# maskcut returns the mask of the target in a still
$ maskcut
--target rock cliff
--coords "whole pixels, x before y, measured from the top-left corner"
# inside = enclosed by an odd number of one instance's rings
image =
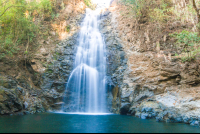
[[[117,97],[113,94],[112,98],[113,106],[111,111],[116,113],[133,115],[143,119],[154,118],[158,121],[175,122],[181,122],[188,123],[192,125],[199,125],[199,118],[198,114],[200,109],[199,104],[199,93],[200,71],[199,65],[200,63],[198,59],[194,62],[190,62],[183,63],[175,56],[175,52],[180,50],[175,49],[175,42],[169,38],[169,32],[164,32],[166,29],[174,26],[174,24],[169,25],[169,27],[162,27],[158,32],[154,24],[142,22],[138,22],[133,18],[126,15],[128,9],[125,5],[121,5],[118,1],[114,1],[109,9],[104,14],[104,26],[102,29],[102,33],[106,36],[108,47],[108,50],[112,52],[122,50],[115,56],[113,55],[116,61],[119,56],[121,60],[120,65],[115,63],[115,64],[108,67],[110,71],[116,66],[116,68],[112,73],[111,78],[115,86],[119,87]],[[118,48],[117,44],[120,44],[121,48]],[[116,88],[112,88],[113,92],[115,92]],[[112,46],[111,50],[108,46]]]
[[[76,50],[76,44],[77,34],[84,16],[86,6],[83,0],[77,0],[72,2],[68,1],[64,1],[64,9],[61,8],[62,1],[57,1],[57,7],[60,14],[53,24],[47,25],[52,29],[48,31],[48,35],[47,39],[42,40],[38,41],[42,44],[38,48],[33,54],[32,58],[28,60],[26,59],[18,59],[14,61],[7,59],[1,59],[0,64],[0,114],[3,115],[8,114],[6,115],[19,114],[21,115],[26,114],[31,114],[48,111],[58,110],[62,104],[63,97],[66,83],[73,66],[74,55]],[[48,24],[49,22],[45,22]]]

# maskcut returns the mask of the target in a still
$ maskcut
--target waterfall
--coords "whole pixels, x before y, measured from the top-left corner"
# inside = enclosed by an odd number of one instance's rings
[[[75,59],[74,68],[70,76],[66,86],[66,90],[64,100],[64,104],[62,108],[63,112],[72,112],[95,113],[103,113],[107,112],[106,107],[106,87],[105,83],[106,69],[106,49],[104,41],[99,30],[98,21],[100,15],[100,11],[104,5],[104,8],[109,5],[109,0],[93,0],[93,2],[97,3],[97,10],[92,10],[88,8],[86,10],[86,15],[82,23],[78,41],[79,42]]]

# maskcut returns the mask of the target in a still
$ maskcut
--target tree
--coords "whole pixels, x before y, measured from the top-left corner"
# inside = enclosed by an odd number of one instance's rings
[[[195,0],[191,0],[193,1],[193,6],[197,14],[198,22],[198,26],[200,24],[200,15],[199,11],[200,9],[198,8],[196,3]],[[200,28],[198,27],[198,36],[200,36]]]

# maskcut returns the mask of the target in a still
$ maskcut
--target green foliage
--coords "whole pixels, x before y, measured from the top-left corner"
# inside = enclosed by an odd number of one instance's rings
[[[200,49],[195,49],[197,50],[191,51],[187,53],[183,56],[181,56],[181,60],[183,63],[187,61],[190,62],[190,61],[194,61],[196,59],[197,55],[200,51]]]
[[[0,3],[0,58],[4,57],[5,56],[13,56],[13,54],[17,53],[20,49],[24,50],[24,47],[28,44],[34,43],[35,38],[38,34],[39,27],[34,23],[34,19],[37,17],[43,17],[44,19],[51,15],[52,11],[52,4],[50,0],[40,0],[40,2],[35,1],[37,0],[32,0],[28,3],[27,0],[1,0]],[[27,54],[29,52],[23,52]]]
[[[121,3],[126,5],[130,8],[130,12],[131,16],[138,18],[143,16],[148,17],[149,20],[153,22],[164,22],[168,20],[170,18],[169,15],[173,10],[172,4],[171,0],[158,0],[160,1],[154,0],[121,0]]]
[[[44,71],[47,73],[52,74],[53,73],[52,66],[55,64],[51,63],[47,64],[49,63],[45,63],[48,65],[46,67],[48,68]]]
[[[200,44],[200,36],[199,38],[198,33],[191,32],[184,30],[182,32],[178,33],[177,32],[172,34],[169,34],[170,36],[175,38],[176,40],[177,38],[176,45],[178,46],[182,46],[182,48],[185,48],[181,51],[184,52],[185,54],[181,56],[182,63],[183,62],[195,60],[196,57],[200,51],[199,42]]]
[[[183,30],[182,32],[178,33],[177,32],[173,34],[170,34],[171,37],[175,37],[177,40],[176,44],[177,43],[179,45],[183,45],[187,47],[190,46],[194,46],[194,45],[199,43],[200,41],[200,37],[198,37],[198,33],[188,32],[190,31]]]
[[[178,56],[177,52],[176,54],[175,52],[175,56]]]
[[[189,62],[193,60],[195,60],[195,56],[190,57],[186,56],[182,57],[181,58],[181,62],[184,63],[187,61]]]
[[[89,8],[91,5],[91,1],[89,0],[84,0],[84,2]]]
[[[5,90],[3,88],[2,90],[0,86],[0,93],[1,95],[5,93]]]
[[[0,86],[3,86],[4,82],[4,77],[0,76]]]
[[[91,0],[84,0],[85,5],[93,10],[95,9],[95,7],[91,2]]]
[[[70,30],[70,25],[66,26],[66,31],[69,32]]]
[[[24,54],[28,54],[28,51],[25,51]]]
[[[56,52],[56,55],[62,55],[60,53]]]
[[[170,17],[170,14],[173,12],[174,8],[169,6],[171,5],[171,3],[167,1],[162,0],[160,6],[156,7],[157,8],[150,9],[150,13],[149,15],[152,22],[167,22]]]
[[[52,21],[54,18],[59,17],[59,13],[55,14],[56,13],[52,13],[51,16]]]
[[[142,15],[141,12],[141,11],[145,4],[145,0],[121,0],[121,3],[126,5],[130,7],[130,12],[132,15],[133,13],[135,17],[138,17]]]

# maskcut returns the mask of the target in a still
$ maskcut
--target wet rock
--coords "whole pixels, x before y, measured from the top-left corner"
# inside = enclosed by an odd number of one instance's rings
[[[60,110],[65,103],[63,102],[59,102],[57,103],[53,103],[55,104],[51,105],[52,108],[56,110]]]
[[[27,109],[28,108],[28,104],[25,100],[24,105],[24,109]]]
[[[15,95],[15,90],[8,89],[1,86],[0,87],[0,110],[1,114],[7,114],[19,111],[23,109],[22,100],[18,99],[18,97],[19,96]]]
[[[199,126],[199,121],[192,121],[190,124],[190,125],[195,126]]]
[[[123,114],[121,115],[126,114],[129,112],[130,105],[131,107],[130,103],[122,103],[121,106],[120,110],[120,114]]]
[[[146,113],[142,113],[140,117],[142,118],[140,119],[146,119],[150,116]]]

